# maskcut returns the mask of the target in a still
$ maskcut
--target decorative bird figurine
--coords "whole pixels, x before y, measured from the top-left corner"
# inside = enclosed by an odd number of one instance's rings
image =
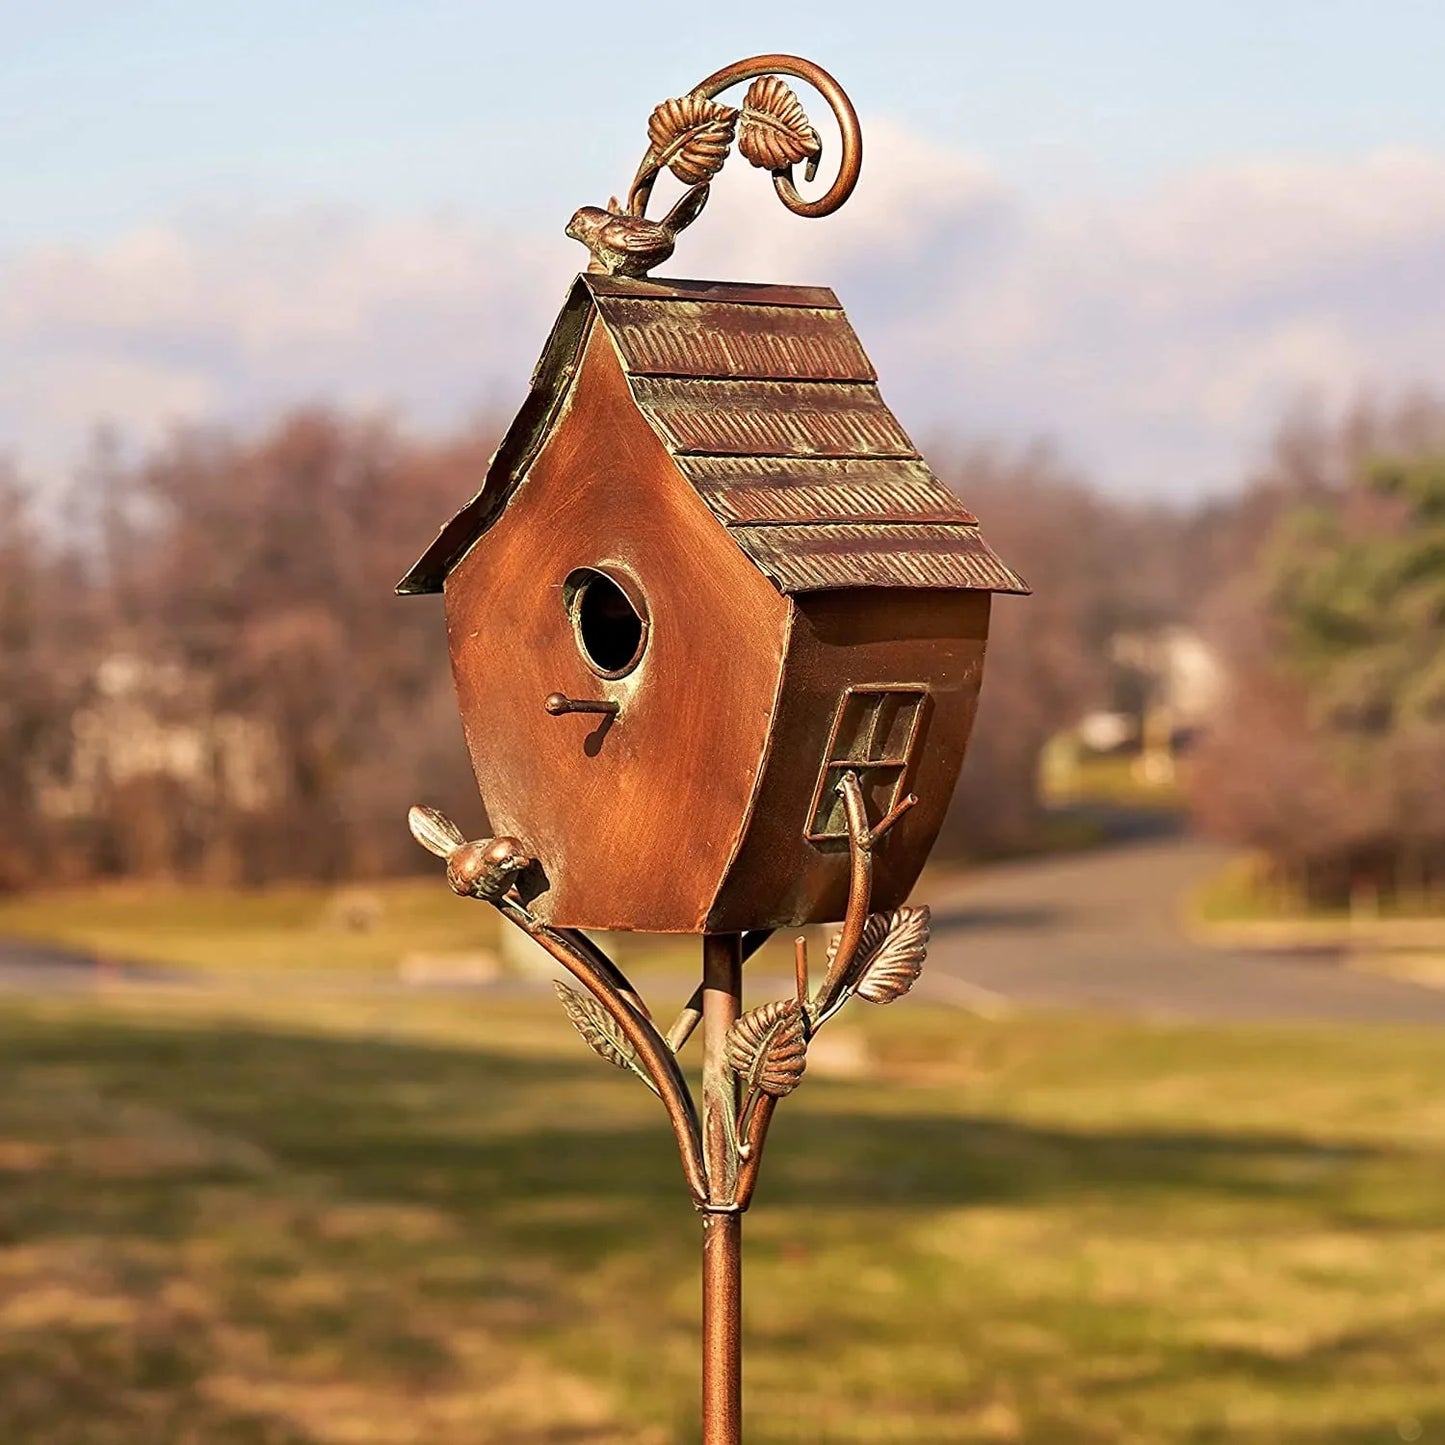
[[[408,823],[413,836],[424,848],[446,861],[449,886],[459,895],[496,903],[510,891],[519,876],[532,862],[519,839],[504,835],[489,839],[468,841],[452,821],[437,810],[416,804],[409,810]]]
[[[588,271],[640,278],[672,256],[678,233],[697,219],[708,199],[709,185],[701,184],[689,189],[660,222],[622,213],[614,197],[608,209],[585,205],[575,213],[566,228],[566,235],[585,244],[591,255]]]

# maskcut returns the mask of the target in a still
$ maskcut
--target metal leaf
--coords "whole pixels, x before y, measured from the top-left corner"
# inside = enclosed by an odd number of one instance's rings
[[[777,76],[764,76],[755,81],[747,92],[739,124],[738,148],[753,166],[773,170],[781,170],[805,160],[816,161],[822,150],[821,140],[792,89]]]
[[[872,914],[865,927],[855,968],[853,992],[874,1004],[887,1004],[908,992],[921,974],[930,935],[930,912],[926,906],[900,908],[891,914]]]
[[[413,805],[408,812],[408,826],[415,840],[429,851],[441,858],[449,858],[452,852],[464,843],[465,839],[459,828],[448,818],[438,810],[421,805]]]
[[[735,109],[693,94],[662,102],[653,112],[648,122],[648,133],[658,168],[669,167],[675,176],[685,184],[694,185],[708,180],[719,171],[726,160],[733,140],[738,113]]]
[[[559,980],[553,980],[553,986],[576,1031],[594,1052],[617,1068],[634,1072],[647,1079],[637,1060],[636,1051],[604,1008],[591,997],[572,988]]]
[[[770,1003],[745,1014],[733,1024],[727,1036],[725,1055],[729,1065],[739,1077],[745,1092],[756,1090],[776,1098],[785,1096],[797,1087],[805,1071],[808,1036],[808,1022],[802,1006],[794,999]]]

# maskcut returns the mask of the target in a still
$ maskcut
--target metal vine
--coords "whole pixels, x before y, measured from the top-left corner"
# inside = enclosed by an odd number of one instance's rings
[[[523,881],[531,862],[515,839],[467,841],[451,821],[436,810],[414,806],[408,820],[417,842],[448,862],[448,882],[458,895],[485,900],[550,952],[582,985],[580,991],[558,981],[556,991],[578,1035],[604,1060],[641,1078],[664,1104],[675,1133],[689,1189],[700,1207],[747,1209],[774,1107],[803,1081],[811,1038],[854,996],[875,1004],[888,1004],[908,992],[921,974],[929,939],[929,910],[924,906],[903,907],[888,913],[870,913],[873,851],[898,813],[870,828],[858,776],[847,771],[838,785],[848,825],[850,888],[844,923],[829,945],[825,975],[816,990],[811,987],[805,939],[795,943],[796,995],[750,1009],[731,1024],[725,1046],[720,1099],[728,1146],[723,1178],[710,1178],[698,1110],[676,1059],[701,1014],[699,999],[692,999],[667,1034],[660,1033],[642,998],[615,963],[584,934],[542,925],[523,902]]]
[[[825,217],[843,206],[858,182],[862,160],[861,132],[854,106],[835,79],[815,63],[793,55],[769,54],[742,60],[711,75],[685,94],[663,101],[652,111],[647,125],[648,145],[622,205],[614,197],[607,207],[585,206],[573,214],[566,233],[588,246],[591,271],[642,277],[671,256],[678,234],[699,217],[708,199],[712,180],[722,170],[734,147],[752,166],[771,172],[776,193],[790,212],[803,217]],[[842,136],[838,175],[823,196],[806,201],[796,188],[792,171],[802,163],[806,180],[814,181],[823,152],[823,140],[783,74],[802,80],[825,97]],[[662,219],[648,219],[647,211],[655,183],[666,170],[689,189]],[[740,110],[722,103],[715,97],[744,81],[751,81]]]

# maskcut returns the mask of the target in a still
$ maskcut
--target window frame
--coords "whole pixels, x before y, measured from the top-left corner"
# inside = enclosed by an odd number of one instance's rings
[[[858,684],[845,688],[836,707],[824,756],[809,808],[804,837],[812,844],[847,842],[846,823],[836,829],[826,827],[827,813],[831,811],[830,778],[852,770],[867,791],[868,774],[891,770],[896,775],[877,823],[900,804],[915,766],[916,755],[931,694],[929,688],[919,683]],[[907,731],[900,753],[874,756],[880,747],[878,732],[889,697],[898,697],[913,703]],[[870,700],[863,721],[867,735],[861,745],[852,746],[859,756],[840,755],[839,741],[853,703],[862,697]]]

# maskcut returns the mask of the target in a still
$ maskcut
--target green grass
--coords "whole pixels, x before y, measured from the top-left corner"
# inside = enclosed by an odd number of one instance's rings
[[[301,883],[254,890],[192,889],[132,883],[21,894],[0,899],[0,935],[79,949],[112,960],[221,973],[304,972],[314,970],[394,973],[407,957],[465,956],[496,950],[499,933],[498,917],[491,908],[455,897],[438,875],[332,888]],[[696,960],[697,947],[662,939],[629,938],[620,946],[630,968],[673,967]]]
[[[1247,853],[1234,859],[1196,890],[1190,904],[1193,915],[1205,923],[1335,923],[1352,921],[1348,906],[1324,907],[1309,904],[1299,892],[1271,878],[1265,860]],[[1445,918],[1445,899],[1425,897],[1407,900],[1385,900],[1367,914],[1354,916],[1353,921],[1360,925],[1376,918],[1384,922]]]
[[[1041,790],[1046,802],[1057,805],[1099,804],[1150,812],[1176,813],[1185,810],[1186,800],[1179,781],[1149,782],[1139,776],[1136,766],[1137,758],[1130,754],[1093,755],[1085,753],[1066,770],[1052,775],[1046,770],[1041,779]]]
[[[0,1440],[58,1445],[456,1445],[695,1441],[696,1224],[655,1099],[584,1052],[553,1005],[338,995],[323,1003],[218,989],[0,1003]],[[846,1081],[811,1075],[780,1110],[748,1235],[749,1445],[833,1442],[1233,1442],[1290,1445],[1443,1438],[1445,1405],[1445,1049],[1424,1031],[1173,1029],[1066,1017],[983,1022],[911,1003],[833,1027],[863,1028],[877,1077]]]
[[[407,952],[467,950],[494,946],[498,928],[492,911],[456,898],[438,877],[390,881],[335,890],[309,885],[289,885],[257,890],[185,889],[135,883],[24,894],[0,901],[0,933],[93,951],[116,959],[227,971],[325,969],[392,970]]]

